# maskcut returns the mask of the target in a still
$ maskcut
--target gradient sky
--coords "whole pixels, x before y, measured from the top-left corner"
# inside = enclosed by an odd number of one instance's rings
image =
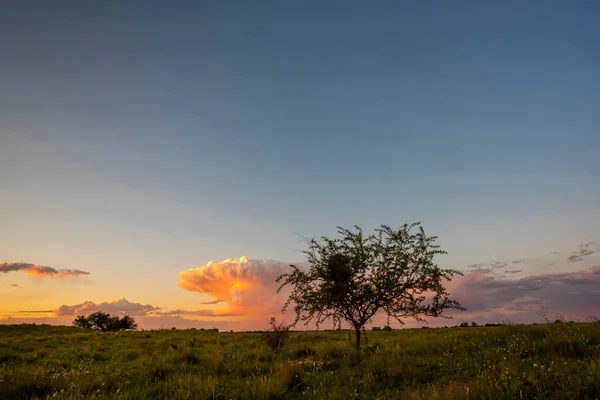
[[[18,272],[0,274],[0,315],[17,310],[43,310],[90,301],[101,302],[122,298],[172,309],[195,309],[208,297],[179,288],[179,272],[215,261],[244,255],[256,260],[302,261],[300,235],[334,235],[336,225],[359,225],[369,231],[378,225],[420,221],[449,253],[437,261],[444,267],[461,268],[469,264],[525,260],[526,275],[574,271],[600,264],[596,253],[576,264],[566,259],[582,243],[600,240],[600,4],[596,1],[416,1],[327,1],[162,1],[2,1],[0,20],[0,261],[20,261],[62,269],[82,269],[91,275],[45,280]]]

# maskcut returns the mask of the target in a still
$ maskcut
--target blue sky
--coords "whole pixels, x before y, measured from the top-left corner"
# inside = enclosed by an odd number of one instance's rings
[[[369,230],[383,223],[394,226],[420,220],[428,232],[440,236],[440,244],[450,252],[439,264],[455,267],[494,260],[531,259],[530,272],[546,272],[550,251],[568,252],[584,241],[600,239],[600,51],[600,6],[596,1],[410,2],[307,1],[153,2],[5,1],[0,14],[0,168],[2,193],[0,259],[93,271],[94,283],[70,289],[73,302],[89,293],[108,298],[127,296],[193,299],[177,287],[177,272],[216,260],[244,255],[256,259],[301,260],[299,235],[333,235],[336,225],[360,225]],[[49,299],[57,293],[57,283],[37,290]]]

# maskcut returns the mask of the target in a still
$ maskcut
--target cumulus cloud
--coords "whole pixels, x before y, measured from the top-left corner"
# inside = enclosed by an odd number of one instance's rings
[[[600,246],[595,246],[596,242],[591,241],[586,243],[580,244],[577,251],[572,252],[572,255],[568,257],[568,262],[579,262],[584,260],[584,258],[595,253],[600,250]]]
[[[75,269],[56,269],[51,267],[21,262],[2,262],[0,265],[0,272],[5,273],[23,271],[33,276],[40,277],[54,277],[63,278],[68,276],[89,275],[90,273],[86,271]]]
[[[57,316],[66,316],[87,315],[99,311],[115,315],[145,316],[157,312],[161,308],[147,304],[133,303],[123,298],[112,301],[99,303],[97,304],[91,301],[86,301],[80,304],[74,305],[63,305],[53,312]]]
[[[183,310],[169,311],[170,315],[176,314],[204,316],[247,316],[251,317],[280,314],[282,305],[288,297],[285,293],[277,294],[276,292],[278,285],[275,281],[282,274],[290,271],[289,265],[280,261],[270,260],[250,260],[245,257],[237,259],[231,258],[218,262],[213,260],[201,267],[184,271],[179,274],[180,280],[179,285],[182,289],[208,295],[215,300],[205,303],[223,303],[222,307],[212,310],[203,310],[191,311],[186,314]]]

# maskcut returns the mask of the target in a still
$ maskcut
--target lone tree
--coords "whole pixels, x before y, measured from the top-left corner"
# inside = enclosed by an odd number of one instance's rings
[[[462,273],[456,270],[440,268],[432,262],[435,255],[447,253],[434,244],[436,236],[427,237],[420,223],[405,224],[397,231],[384,224],[371,235],[365,236],[360,227],[355,226],[355,231],[338,227],[339,238],[308,239],[308,250],[303,251],[307,258],[308,271],[291,264],[292,271],[277,278],[279,285],[278,292],[288,285],[293,289],[283,308],[284,313],[291,303],[297,316],[291,327],[302,321],[307,325],[312,320],[318,327],[323,321],[331,319],[335,327],[340,328],[343,321],[350,324],[355,331],[355,349],[360,350],[362,329],[378,312],[383,311],[389,320],[393,318],[403,324],[403,319],[410,318],[422,321],[425,316],[451,318],[441,315],[445,309],[465,310],[458,302],[450,299],[442,281]]]
[[[103,331],[119,331],[133,329],[137,329],[137,325],[132,317],[126,315],[121,318],[117,316],[112,316],[109,314],[101,312],[95,312],[86,317],[84,316],[79,316],[73,321],[73,325],[81,328],[98,330]]]

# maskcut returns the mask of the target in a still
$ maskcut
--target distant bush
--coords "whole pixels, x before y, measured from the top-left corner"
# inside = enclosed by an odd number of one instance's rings
[[[137,325],[132,317],[126,315],[120,318],[117,316],[111,316],[110,314],[101,312],[91,313],[88,317],[82,316],[77,316],[73,322],[74,326],[86,329],[90,329],[102,331],[114,331],[133,330],[137,329]]]
[[[391,331],[394,329],[391,326],[387,325],[383,327],[382,330],[383,331]]]
[[[458,326],[463,327],[469,327],[469,323],[467,322],[463,322]]]
[[[381,331],[381,327],[380,327],[375,326],[370,329],[373,331]]]
[[[264,334],[265,340],[267,344],[273,351],[277,352],[283,346],[289,335],[289,326],[285,325],[282,323],[277,323],[275,318],[271,318],[269,323],[271,327],[269,331]]]
[[[472,323],[471,321],[471,327],[476,327],[479,325],[477,323],[473,321]]]

